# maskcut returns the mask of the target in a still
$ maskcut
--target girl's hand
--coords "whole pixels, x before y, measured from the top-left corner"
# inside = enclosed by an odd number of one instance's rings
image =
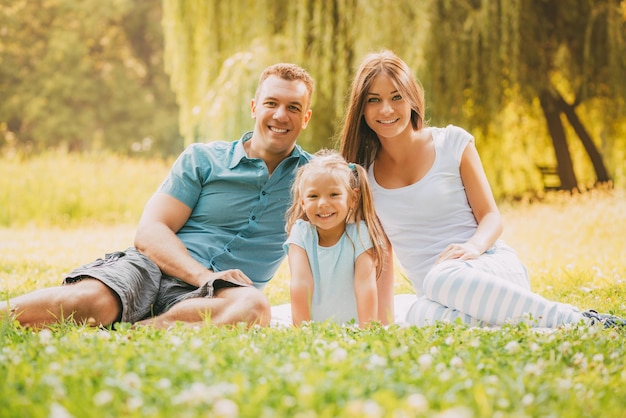
[[[464,260],[477,259],[481,255],[481,251],[472,244],[468,242],[464,243],[457,243],[451,244],[441,253],[437,259],[435,264],[448,260],[457,259]]]

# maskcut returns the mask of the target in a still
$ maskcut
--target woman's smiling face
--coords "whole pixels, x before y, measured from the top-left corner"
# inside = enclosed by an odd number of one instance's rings
[[[392,81],[390,77],[384,74],[379,74],[374,79],[365,99],[364,115],[365,121],[370,128],[376,133],[379,138],[393,138],[412,130],[411,119],[411,107],[408,101],[404,99]]]

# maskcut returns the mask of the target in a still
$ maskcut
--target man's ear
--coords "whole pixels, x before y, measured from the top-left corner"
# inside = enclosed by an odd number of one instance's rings
[[[306,129],[310,120],[312,114],[312,110],[310,109],[305,113],[302,125],[302,129]]]
[[[255,113],[256,109],[256,103],[254,97],[251,101],[250,105],[251,111],[251,116],[254,120],[256,117]]]

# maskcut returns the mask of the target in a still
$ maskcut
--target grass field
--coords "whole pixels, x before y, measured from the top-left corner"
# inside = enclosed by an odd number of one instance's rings
[[[389,326],[366,330],[315,323],[301,329],[283,328],[252,329],[204,327],[197,329],[174,328],[168,331],[122,327],[112,332],[64,323],[53,330],[34,333],[6,320],[0,322],[0,417],[300,417],[626,417],[626,330],[606,330],[595,327],[571,326],[542,333],[522,325],[493,330],[469,328],[455,323],[422,328]],[[504,239],[516,249],[531,271],[533,289],[545,296],[582,307],[626,316],[626,216],[626,193],[621,190],[588,192],[582,195],[549,195],[543,202],[503,204],[501,208],[505,221]],[[132,243],[135,220],[143,202],[129,202],[128,215],[116,222],[107,215],[104,222],[96,222],[83,203],[75,205],[77,214],[88,214],[76,222],[45,222],[44,214],[30,222],[20,221],[0,228],[0,299],[40,287],[57,284],[67,270]],[[288,302],[288,275],[284,265],[265,291],[273,304]],[[128,195],[124,184],[113,179],[98,191],[101,201]],[[155,174],[142,181],[149,196],[167,167],[150,163]],[[398,270],[397,294],[411,291]],[[13,209],[34,213],[38,209],[19,202]],[[13,197],[0,190],[0,203]],[[132,166],[137,178],[147,172]],[[123,163],[116,175],[127,176]]]

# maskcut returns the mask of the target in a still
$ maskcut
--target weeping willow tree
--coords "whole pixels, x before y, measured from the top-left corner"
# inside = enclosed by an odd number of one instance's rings
[[[430,11],[432,28],[425,52],[429,58],[427,83],[437,94],[432,103],[433,113],[455,118],[470,127],[487,130],[513,96],[518,96],[528,103],[538,102],[552,143],[561,188],[571,190],[578,187],[566,132],[572,131],[581,142],[595,172],[597,182],[610,182],[600,149],[603,144],[592,137],[585,123],[585,115],[579,115],[577,109],[580,105],[601,109],[605,125],[610,128],[617,117],[622,119],[626,92],[626,2],[617,0],[450,0],[433,2]],[[610,133],[605,140],[613,141]]]
[[[199,140],[234,139],[252,127],[249,104],[254,93],[260,72],[268,65],[278,62],[293,62],[306,68],[317,82],[313,100],[313,119],[299,141],[310,150],[332,146],[332,138],[341,120],[354,69],[365,53],[384,48],[390,48],[402,52],[406,50],[405,58],[411,62],[419,59],[426,22],[416,25],[420,11],[411,0],[384,0],[376,2],[365,0],[249,0],[222,1],[218,0],[163,0],[166,66],[180,107],[180,125],[187,144]]]

